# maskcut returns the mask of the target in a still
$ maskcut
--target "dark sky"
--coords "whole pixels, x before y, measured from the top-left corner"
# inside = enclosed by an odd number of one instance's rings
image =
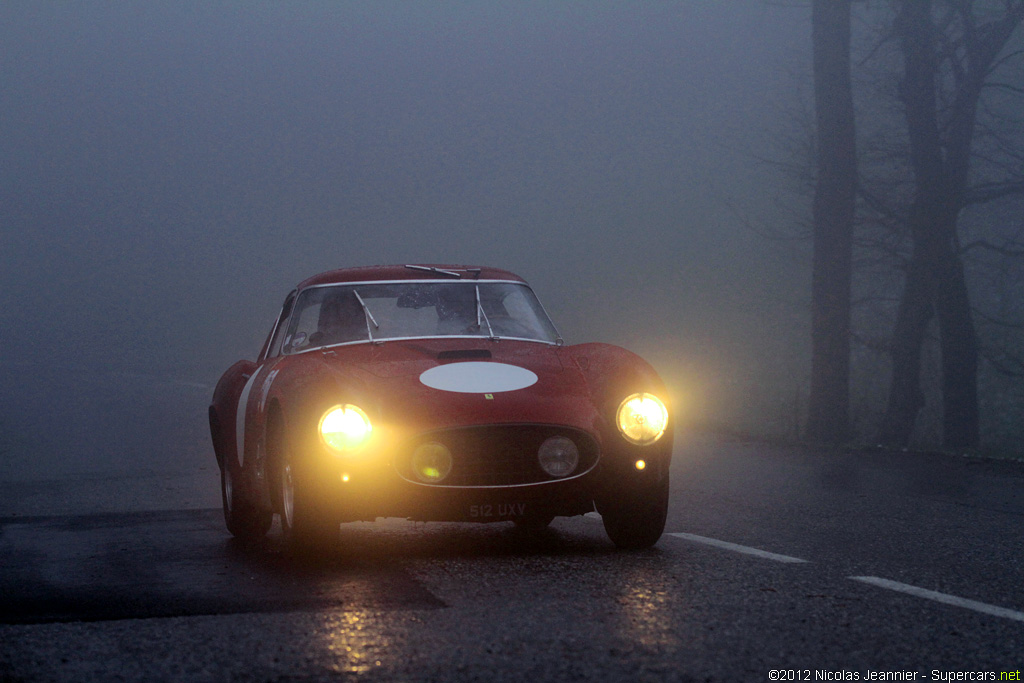
[[[773,221],[780,184],[756,157],[765,156],[807,85],[810,10],[756,1],[587,2],[205,2],[0,2],[0,337],[7,366],[3,399],[10,416],[59,400],[62,383],[116,390],[119,376],[194,386],[201,419],[215,379],[234,359],[255,355],[287,290],[309,274],[341,266],[408,262],[482,263],[512,269],[532,283],[568,342],[611,340],[652,356],[672,384],[709,396],[765,381],[759,374],[793,376],[806,345],[805,266],[741,225]],[[76,429],[92,432],[90,418],[79,416]],[[90,402],[89,389],[79,389],[75,400]]]

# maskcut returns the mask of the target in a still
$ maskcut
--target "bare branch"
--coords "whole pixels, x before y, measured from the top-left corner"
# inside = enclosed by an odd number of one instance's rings
[[[906,216],[900,213],[893,207],[886,203],[881,197],[867,189],[863,182],[858,185],[858,194],[864,201],[867,206],[880,215],[903,224],[906,222]]]
[[[853,306],[860,306],[873,303],[882,303],[895,306],[899,302],[899,298],[891,296],[887,297],[883,296],[863,296],[865,297],[860,297],[852,301]]]
[[[894,25],[890,25],[887,31],[882,34],[879,39],[871,48],[863,58],[855,65],[859,68],[863,67],[876,56],[876,55],[883,47],[891,42],[895,42],[897,38],[897,32]]]
[[[999,373],[1011,377],[1024,377],[1024,360],[1003,350],[1001,355],[1005,356],[1009,364],[997,359],[991,349],[983,348],[982,354],[986,361],[990,363]]]
[[[1008,53],[997,60],[994,60],[990,68],[990,73],[1001,67],[1004,64],[1023,55],[1024,55],[1024,50],[1016,50]]]
[[[890,345],[888,341],[876,338],[870,338],[852,331],[851,332],[851,341],[862,347],[872,351],[887,353],[890,351]]]
[[[1005,256],[1017,258],[1024,256],[1024,244],[1017,242],[1010,242],[1004,245],[995,245],[983,239],[973,241],[965,245],[960,249],[960,253],[964,254],[976,249],[982,249],[997,253]]]
[[[1008,196],[1024,194],[1024,181],[1013,181],[1015,182],[993,183],[989,183],[970,188],[965,193],[964,205],[975,205],[985,203]]]
[[[979,309],[972,307],[972,311],[975,316],[990,324],[1008,329],[1017,330],[1024,329],[1024,324],[1011,322],[989,316]]]
[[[1018,94],[1024,94],[1024,88],[1006,83],[1000,82],[986,82],[981,87],[988,89],[997,89],[1009,91]]]

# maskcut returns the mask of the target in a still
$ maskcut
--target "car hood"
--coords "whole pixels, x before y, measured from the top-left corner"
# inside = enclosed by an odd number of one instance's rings
[[[357,376],[374,401],[379,417],[396,430],[418,432],[472,425],[520,423],[559,424],[596,432],[599,416],[591,400],[587,384],[578,368],[560,347],[532,342],[453,339],[449,340],[418,340],[337,348],[336,353],[323,354],[323,360],[337,375],[342,387]]]

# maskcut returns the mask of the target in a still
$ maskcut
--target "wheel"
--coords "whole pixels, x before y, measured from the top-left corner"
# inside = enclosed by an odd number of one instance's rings
[[[615,545],[621,549],[641,549],[653,546],[662,535],[666,523],[669,495],[669,482],[667,473],[662,480],[640,495],[623,500],[607,502],[599,507],[606,533]]]
[[[279,489],[278,495],[283,541],[286,550],[300,553],[327,548],[338,541],[340,519],[330,506],[322,503],[322,498],[317,495],[315,479],[295,463],[286,451],[281,461],[281,468],[277,478]]]
[[[251,502],[245,499],[240,486],[235,484],[240,473],[236,464],[231,461],[225,461],[221,468],[221,483],[222,505],[226,526],[232,535],[243,540],[254,540],[265,536],[272,523],[272,513],[261,509]]]

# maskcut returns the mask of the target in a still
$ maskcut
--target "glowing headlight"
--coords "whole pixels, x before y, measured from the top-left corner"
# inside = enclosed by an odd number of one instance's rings
[[[450,450],[442,444],[435,442],[420,444],[413,453],[412,462],[413,471],[416,477],[425,483],[438,483],[446,478],[452,467],[452,456]]]
[[[552,477],[565,477],[572,473],[577,467],[579,460],[579,452],[577,447],[571,439],[561,436],[555,436],[547,439],[542,443],[538,451],[538,461],[543,470]]]
[[[319,432],[322,442],[336,452],[349,452],[357,450],[366,444],[372,433],[372,424],[364,411],[355,405],[347,404],[331,407],[322,417],[319,424]]]
[[[627,397],[619,406],[616,417],[617,426],[625,439],[632,443],[640,445],[649,445],[661,438],[667,426],[668,418],[668,413],[664,403],[652,394],[644,393],[638,393]]]

